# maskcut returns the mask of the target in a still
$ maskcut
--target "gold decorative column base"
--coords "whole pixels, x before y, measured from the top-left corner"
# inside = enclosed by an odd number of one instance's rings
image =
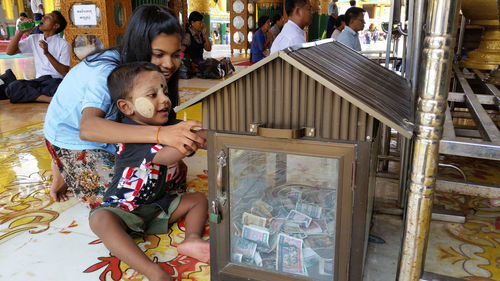
[[[469,52],[467,58],[461,62],[461,66],[468,68],[484,70],[490,70],[494,68],[500,64],[500,27],[494,28],[488,28],[483,34],[479,48]]]

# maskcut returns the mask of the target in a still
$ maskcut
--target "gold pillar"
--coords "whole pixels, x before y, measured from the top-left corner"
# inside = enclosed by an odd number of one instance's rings
[[[332,1],[330,0],[321,0],[321,5],[320,14],[323,15],[329,15],[328,13],[328,9],[329,3]]]
[[[203,14],[209,14],[210,12],[210,0],[189,0],[188,10],[188,14],[192,12],[193,11],[197,11]]]
[[[409,199],[406,214],[405,230],[401,258],[399,266],[399,281],[419,281],[424,265],[429,232],[434,192],[439,160],[439,143],[442,136],[451,72],[452,61],[456,39],[455,37],[460,1],[452,0],[434,0],[429,2],[427,17],[428,26],[425,36],[422,53],[422,59],[420,63],[420,76],[417,89],[419,95],[416,118],[416,139],[414,147]]]
[[[25,11],[24,3],[23,0],[17,0],[18,13],[20,14],[20,13]]]
[[[311,4],[313,13],[318,13],[320,10],[320,0],[311,0]]]
[[[13,0],[2,0],[2,5],[4,9],[5,17],[8,20],[12,20],[16,19],[14,17]]]
[[[462,0],[462,11],[465,17],[471,21],[471,24],[483,25],[485,29],[478,49],[469,52],[467,59],[466,59],[460,63],[464,67],[486,70],[490,70],[500,64],[500,31],[499,12],[497,2],[496,0]]]

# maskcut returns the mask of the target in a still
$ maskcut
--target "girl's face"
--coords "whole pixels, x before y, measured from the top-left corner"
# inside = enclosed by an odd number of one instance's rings
[[[180,52],[181,54],[180,35],[178,34],[174,34],[168,35],[164,33],[161,33],[153,39],[151,43],[152,53],[150,62],[160,67],[161,70],[167,82],[173,74],[177,71],[180,65],[181,61]]]
[[[194,30],[199,31],[203,30],[202,29],[202,22],[201,20],[199,21],[192,21],[191,24]]]

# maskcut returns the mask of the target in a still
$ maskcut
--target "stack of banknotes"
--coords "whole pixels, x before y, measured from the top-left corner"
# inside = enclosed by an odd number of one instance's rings
[[[239,195],[236,191],[231,194],[233,211],[231,216],[232,250],[232,262],[279,272],[307,276],[316,280],[330,280],[333,273],[333,263],[335,239],[336,209],[337,201],[336,190],[296,184],[288,184],[284,186],[251,189],[254,192],[242,191]]]

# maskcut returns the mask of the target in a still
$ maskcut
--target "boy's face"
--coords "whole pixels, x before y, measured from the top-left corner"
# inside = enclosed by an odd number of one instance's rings
[[[143,71],[136,76],[135,83],[126,100],[119,100],[118,106],[125,115],[131,119],[141,124],[150,125],[163,125],[168,121],[168,117],[171,106],[171,101],[167,95],[168,89],[165,78],[160,72],[154,71]]]

